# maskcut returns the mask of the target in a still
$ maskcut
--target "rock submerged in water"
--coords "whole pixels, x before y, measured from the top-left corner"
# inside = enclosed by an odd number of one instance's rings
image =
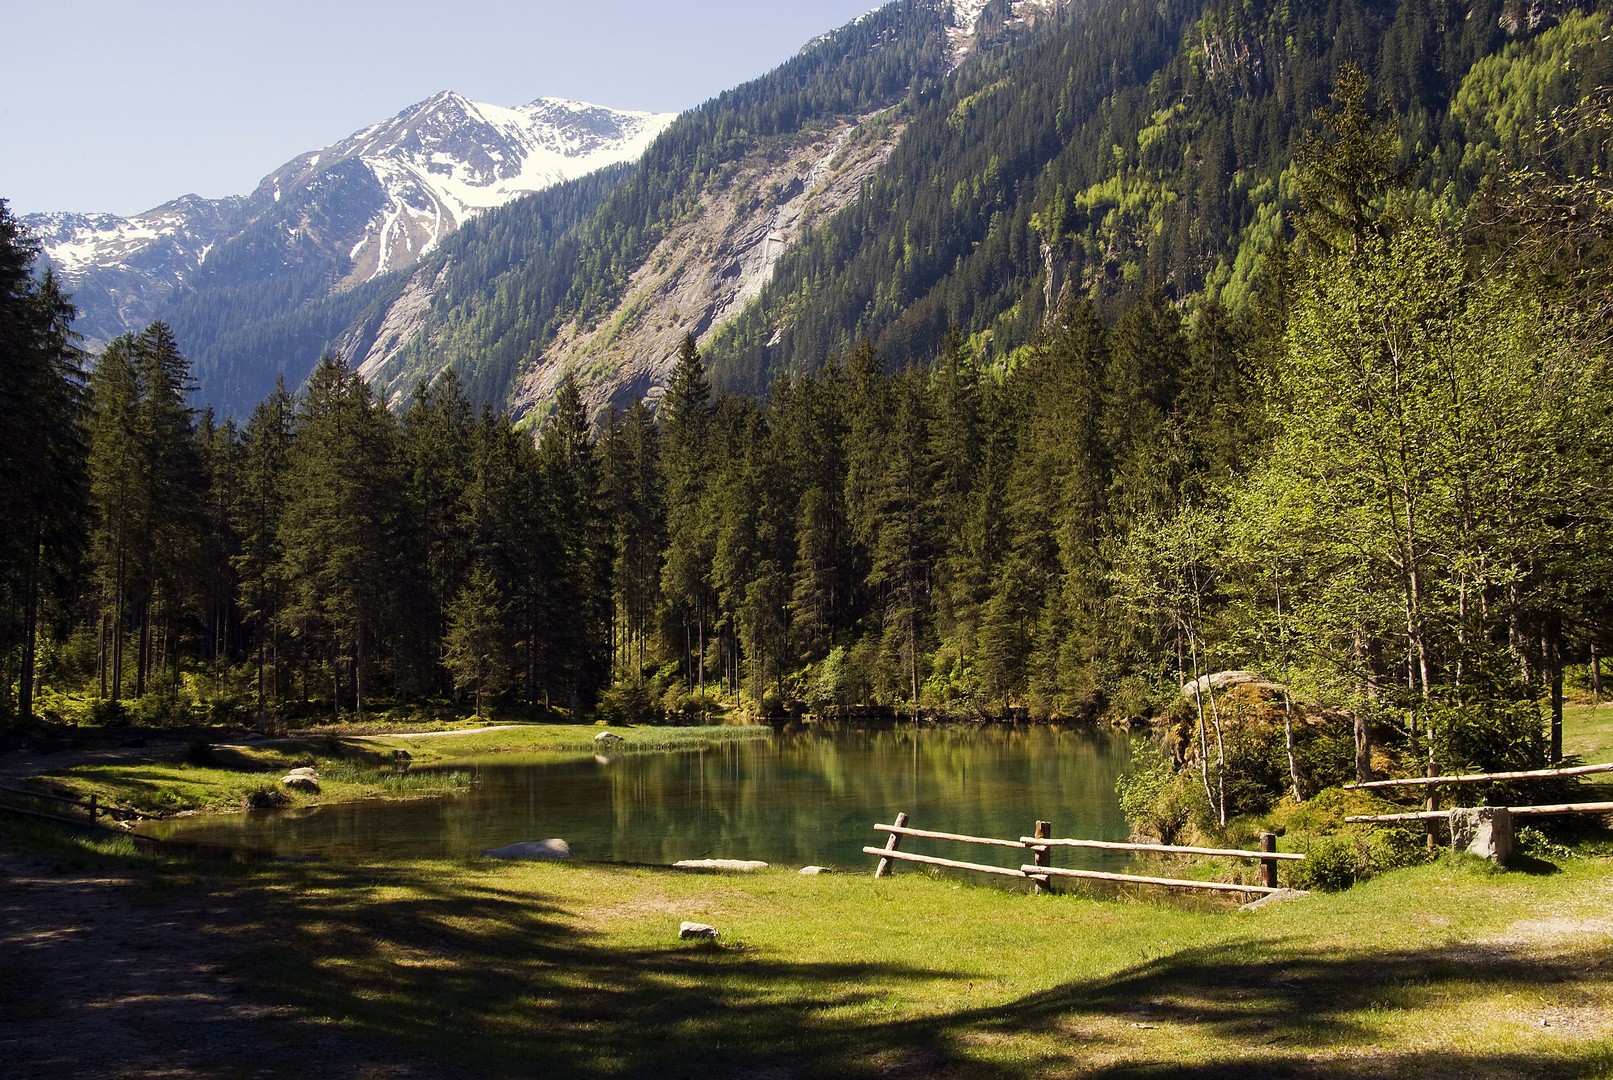
[[[562,860],[571,858],[571,850],[568,843],[562,839],[555,838],[542,841],[519,843],[482,852],[484,857],[512,860]]]
[[[680,924],[679,939],[695,939],[716,940],[721,934],[716,928],[706,924],[685,921]]]
[[[769,863],[750,860],[712,859],[678,861],[673,864],[675,868],[744,871],[754,871],[768,869]]]
[[[298,791],[314,794],[318,794],[321,790],[317,779],[312,775],[293,773],[281,778],[279,782],[282,786]]]

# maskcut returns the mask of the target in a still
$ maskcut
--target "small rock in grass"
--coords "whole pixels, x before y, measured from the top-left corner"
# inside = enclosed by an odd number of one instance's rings
[[[625,742],[624,738],[612,732],[606,731],[597,734],[594,738],[595,744],[615,742]]]
[[[491,849],[483,852],[484,857],[512,860],[562,860],[571,858],[571,850],[568,843],[562,839],[555,838],[542,841],[519,843],[496,849]]]
[[[716,928],[706,924],[685,921],[680,924],[679,939],[695,939],[716,940],[720,933]]]
[[[314,777],[303,774],[290,774],[281,778],[279,782],[282,786],[299,791],[315,794],[320,793],[320,787],[318,782]]]
[[[1302,899],[1310,897],[1311,893],[1307,891],[1285,889],[1280,891],[1266,895],[1260,899],[1242,906],[1240,911],[1251,911],[1260,910],[1276,904],[1292,900]]]
[[[769,863],[750,860],[712,859],[678,861],[673,864],[675,868],[744,871],[754,871],[768,869]]]
[[[316,780],[318,779],[318,774],[316,769],[311,766],[293,768],[287,772],[289,776],[301,776]]]
[[[826,867],[812,865],[804,867],[797,873],[804,876],[814,876],[830,872]]]
[[[393,749],[393,759],[396,761],[407,761],[412,760],[412,756],[408,751],[400,749]]]

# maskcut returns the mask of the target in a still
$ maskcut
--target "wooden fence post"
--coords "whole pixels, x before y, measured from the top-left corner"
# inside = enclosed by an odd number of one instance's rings
[[[1260,861],[1262,883],[1265,888],[1277,888],[1277,859],[1263,859]],[[1269,832],[1262,832],[1260,836],[1260,850],[1265,853],[1274,853],[1276,849],[1276,834]]]
[[[1430,818],[1427,823],[1426,849],[1430,855],[1434,854],[1438,845],[1438,823],[1436,819]],[[1426,803],[1427,811],[1434,812],[1440,810],[1440,797],[1437,788],[1431,788]]]
[[[881,858],[876,869],[876,879],[886,876],[890,873],[894,860],[887,858]],[[885,847],[886,851],[894,851],[899,850],[901,835],[897,833],[891,833]],[[903,812],[897,815],[893,825],[898,828],[906,827],[909,819],[907,813]]]
[[[1033,862],[1036,867],[1043,868],[1051,866],[1051,849],[1045,846],[1033,848]],[[1033,835],[1038,839],[1047,839],[1051,837],[1051,824],[1046,821],[1036,821]],[[1038,894],[1044,891],[1051,892],[1050,883],[1036,882],[1034,888]]]
[[[89,817],[92,824],[96,822],[98,812],[97,799],[97,795],[92,793],[89,799],[88,808]]]

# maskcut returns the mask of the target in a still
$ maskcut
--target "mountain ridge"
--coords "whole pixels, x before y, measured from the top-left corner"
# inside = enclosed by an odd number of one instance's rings
[[[322,286],[287,299],[302,305],[322,294],[341,293],[411,266],[472,217],[520,197],[637,157],[676,114],[612,109],[562,98],[541,98],[512,108],[475,102],[453,91],[442,91],[340,141],[297,156],[266,175],[251,194],[208,199],[188,194],[134,217],[70,212],[26,215],[21,223],[40,240],[43,260],[61,276],[81,310],[79,329],[92,348],[158,318],[174,318],[187,293],[214,283],[281,277],[320,262]],[[198,358],[204,398],[212,396],[206,355],[216,334],[193,319],[184,346]]]

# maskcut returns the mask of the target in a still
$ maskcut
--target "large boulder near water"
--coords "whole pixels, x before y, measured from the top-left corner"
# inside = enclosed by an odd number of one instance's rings
[[[544,860],[562,860],[571,858],[571,850],[568,843],[562,839],[555,838],[542,841],[519,843],[500,848],[484,851],[483,856],[500,859],[533,861]]]
[[[623,737],[612,732],[607,731],[598,733],[594,737],[595,745],[613,745],[617,743],[625,742]]]
[[[1281,697],[1285,687],[1252,671],[1240,670],[1230,670],[1203,676],[1185,683],[1182,688],[1182,697],[1191,704],[1196,704],[1199,696],[1207,691],[1216,695],[1234,688],[1247,688],[1261,696]]]
[[[310,775],[297,773],[293,773],[282,777],[279,782],[281,786],[294,790],[317,795],[321,790],[317,779]]]

